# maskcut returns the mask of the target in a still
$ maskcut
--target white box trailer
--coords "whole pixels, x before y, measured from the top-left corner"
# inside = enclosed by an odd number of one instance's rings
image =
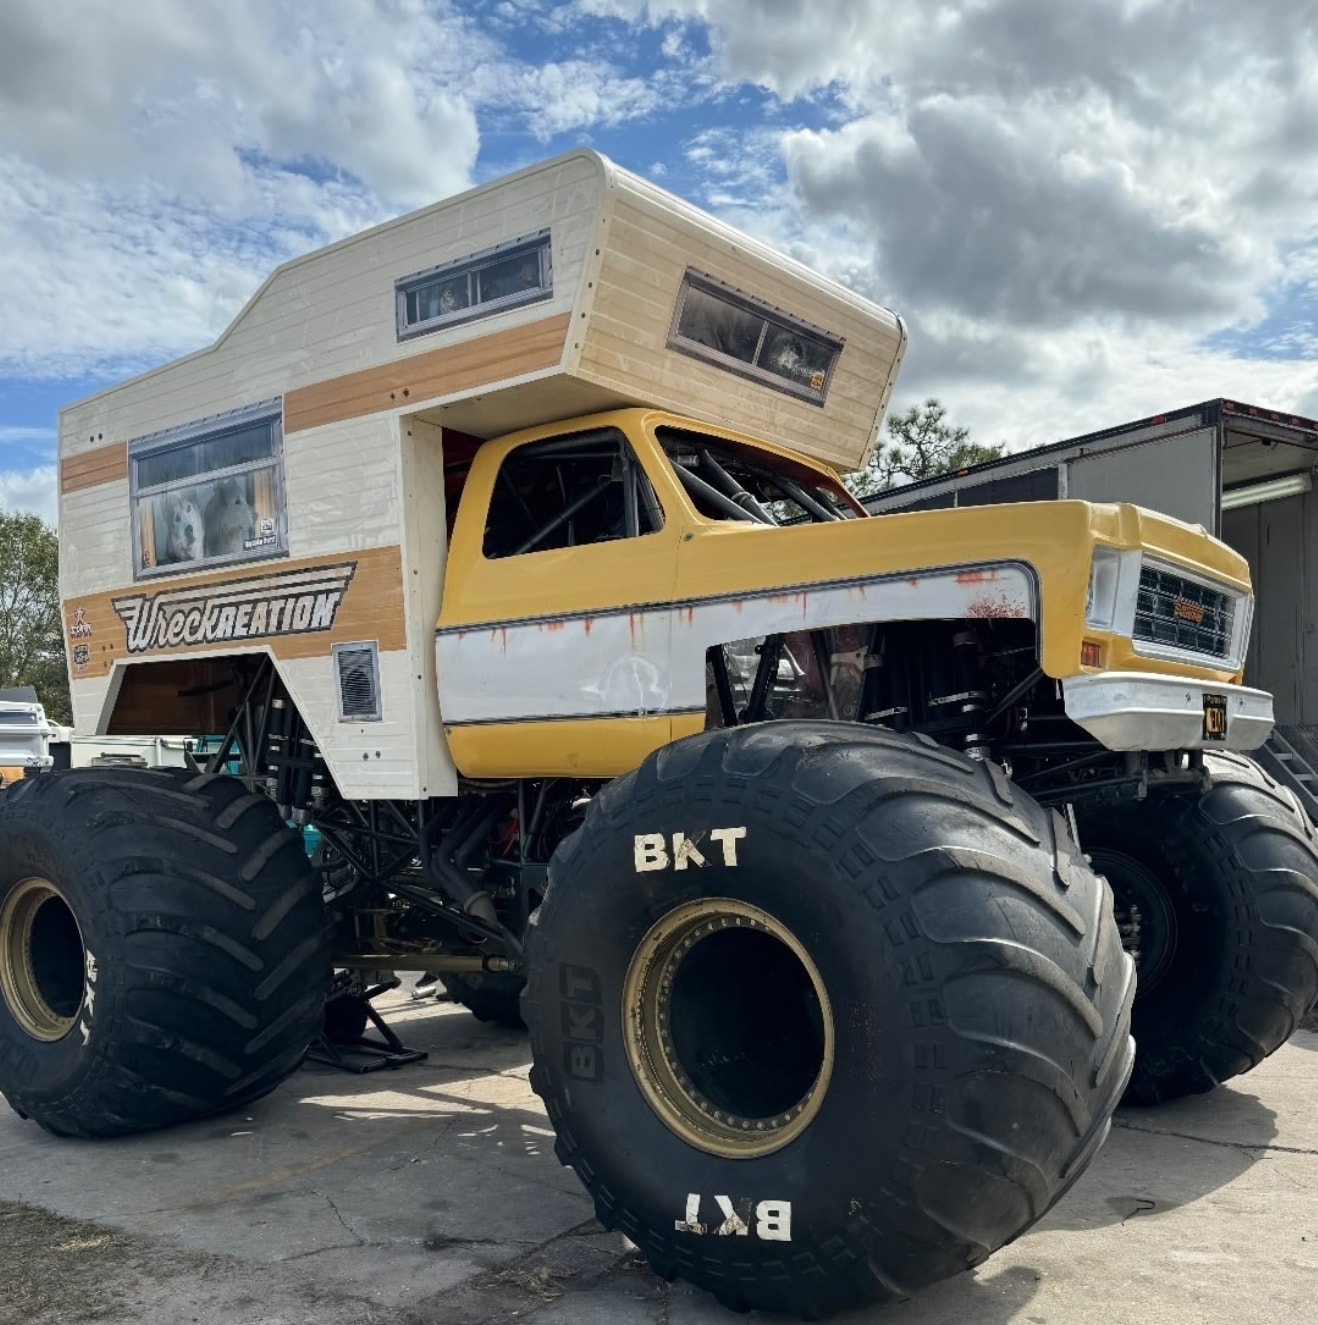
[[[1137,503],[1207,529],[1246,558],[1255,595],[1255,616],[1244,671],[1245,683],[1273,694],[1277,727],[1272,742],[1258,757],[1288,773],[1314,814],[1318,809],[1318,624],[1318,499],[1312,484],[1318,465],[1318,421],[1220,398],[1008,456],[954,474],[900,487],[866,500],[873,513],[1065,499]]]
[[[200,729],[208,665],[170,667],[216,647],[271,652],[344,793],[411,797],[450,794],[457,785],[436,702],[434,640],[455,494],[479,441],[519,428],[634,404],[671,409],[754,433],[844,469],[861,464],[872,446],[905,345],[901,320],[584,149],[524,170],[282,265],[212,346],[65,408],[60,419],[60,521],[79,534],[61,558],[76,729],[88,734]],[[410,698],[379,713],[356,704],[362,685]],[[216,691],[208,731],[223,730],[229,696]]]

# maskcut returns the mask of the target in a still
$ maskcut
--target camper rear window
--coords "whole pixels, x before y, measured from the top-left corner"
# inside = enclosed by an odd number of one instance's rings
[[[545,230],[397,280],[396,285],[397,332],[399,341],[549,297],[552,293],[550,232]]]
[[[702,273],[688,269],[679,292],[668,342],[670,347],[813,402],[822,404],[843,343],[842,339]]]
[[[130,442],[135,568],[138,577],[278,555],[286,551],[286,523],[283,499],[281,402],[273,402]]]

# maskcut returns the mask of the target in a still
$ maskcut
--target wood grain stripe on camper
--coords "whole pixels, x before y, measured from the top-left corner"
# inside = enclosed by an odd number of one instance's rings
[[[296,560],[281,559],[198,574],[164,577],[103,593],[65,598],[63,605],[73,679],[107,675],[117,660],[146,661],[191,655],[269,649],[280,659],[328,656],[334,643],[373,639],[382,653],[406,647],[401,548],[393,545]],[[174,616],[180,617],[179,629],[168,628]]]
[[[60,491],[65,493],[127,478],[128,474],[128,454],[126,441],[96,447],[80,454],[60,459]]]
[[[572,315],[562,314],[458,344],[443,347],[288,392],[284,399],[284,429],[287,434],[329,423],[397,408],[554,367],[560,362]]]

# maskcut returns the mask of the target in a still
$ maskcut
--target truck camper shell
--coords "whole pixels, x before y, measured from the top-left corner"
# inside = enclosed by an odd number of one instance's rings
[[[651,406],[734,427],[843,470],[862,464],[873,444],[905,346],[901,320],[590,152],[582,149],[510,175],[286,263],[275,271],[213,345],[64,408],[60,424],[60,523],[72,532],[60,562],[76,725],[85,734],[221,729],[231,697],[216,689],[216,649],[271,652],[346,790],[360,780],[376,795],[433,795],[455,785],[435,698],[433,642],[454,508],[474,452],[484,438],[624,406]],[[381,710],[379,695],[407,692],[409,711]]]

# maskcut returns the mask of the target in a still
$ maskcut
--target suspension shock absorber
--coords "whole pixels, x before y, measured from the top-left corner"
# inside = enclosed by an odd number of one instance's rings
[[[876,625],[869,652],[864,661],[864,678],[860,708],[861,721],[886,726],[901,731],[910,727],[909,675],[904,652],[899,648],[894,648],[888,636]]]
[[[265,794],[278,805],[280,801],[280,774],[285,765],[286,758],[287,730],[290,711],[284,699],[278,697],[271,699],[265,763]]]
[[[962,748],[973,759],[983,759],[989,756],[988,736],[981,728],[980,715],[988,708],[988,696],[984,689],[979,663],[979,638],[972,629],[962,629],[953,633],[950,652],[941,649],[934,651],[928,707],[945,729],[961,728]]]
[[[989,737],[981,719],[988,707],[988,694],[983,688],[983,678],[980,663],[980,640],[974,629],[964,629],[953,635],[954,668],[960,693],[960,713],[970,726],[963,738],[963,748],[971,759],[984,760],[990,757]]]

